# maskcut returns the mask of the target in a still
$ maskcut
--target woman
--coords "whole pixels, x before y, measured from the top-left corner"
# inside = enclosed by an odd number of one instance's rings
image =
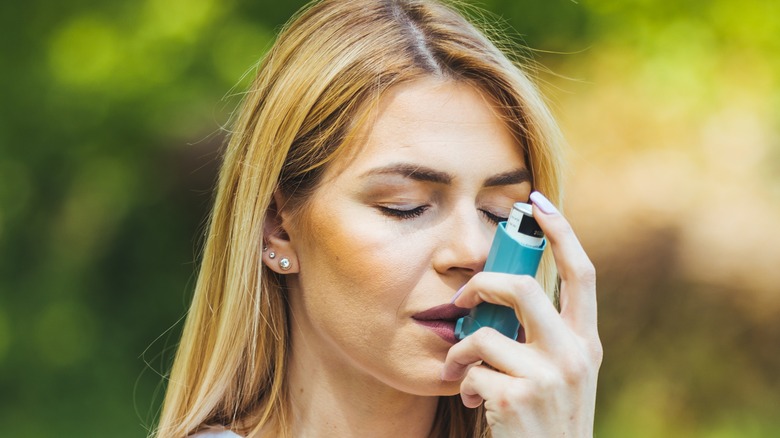
[[[172,370],[157,437],[393,436],[422,437],[589,436],[592,432],[596,379],[602,353],[596,330],[595,272],[570,228],[549,200],[559,201],[559,132],[545,105],[526,76],[457,12],[432,0],[324,0],[304,9],[283,31],[265,59],[243,105],[225,156],[194,298]],[[529,200],[553,250],[541,263],[539,282],[527,277],[481,272],[496,224],[505,219],[514,201]],[[486,327],[456,344],[452,334],[453,320],[483,300],[514,308],[525,330],[525,343],[516,342]],[[560,272],[560,314],[551,304],[556,282],[555,264]]]

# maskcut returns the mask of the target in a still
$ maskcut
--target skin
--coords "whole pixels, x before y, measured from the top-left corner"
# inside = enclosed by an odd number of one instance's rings
[[[573,425],[566,430],[581,433],[592,420],[591,399],[595,399],[596,360],[588,362],[576,376],[560,373],[562,383],[528,384],[525,380],[536,377],[526,365],[549,368],[552,359],[571,364],[570,353],[553,346],[535,356],[527,351],[547,340],[578,350],[578,339],[568,339],[567,327],[533,279],[479,273],[484,264],[497,221],[504,220],[515,201],[528,199],[531,188],[522,151],[487,99],[470,85],[429,78],[398,86],[381,100],[379,109],[355,157],[341,157],[326,170],[324,182],[311,198],[304,221],[293,221],[284,210],[267,226],[266,240],[278,257],[274,261],[264,252],[264,262],[273,269],[288,276],[292,339],[291,368],[288,379],[292,393],[294,436],[427,436],[433,421],[438,396],[462,393],[466,406],[475,406],[486,400],[494,436],[506,436],[521,423],[530,423],[526,430],[539,432],[557,421]],[[454,292],[466,285],[455,304],[470,308],[483,300],[514,306],[523,324],[529,323],[529,344],[520,344],[484,329],[454,347],[411,316],[452,300]],[[563,261],[562,275],[571,272],[569,257],[587,259],[570,231],[565,230],[560,215],[550,220],[541,220],[556,256]],[[282,272],[277,264],[280,257],[291,259],[292,268]],[[518,392],[501,392],[508,379],[520,379],[510,383]],[[579,324],[595,331],[595,316]],[[472,365],[481,360],[502,371]],[[285,201],[277,194],[277,206]]]

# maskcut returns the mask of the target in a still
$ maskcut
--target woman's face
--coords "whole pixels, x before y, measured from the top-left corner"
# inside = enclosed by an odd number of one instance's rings
[[[458,382],[441,382],[440,373],[447,351],[454,341],[452,331],[456,315],[448,305],[454,293],[483,266],[497,222],[505,220],[514,202],[527,200],[531,190],[530,177],[518,143],[480,92],[468,85],[452,81],[425,79],[397,86],[383,98],[377,116],[358,141],[359,152],[353,157],[339,159],[325,173],[323,183],[310,200],[306,218],[298,228],[286,219],[284,224],[301,271],[288,277],[293,330],[293,361],[306,356],[348,378],[376,380],[401,391],[421,395],[456,394]]]

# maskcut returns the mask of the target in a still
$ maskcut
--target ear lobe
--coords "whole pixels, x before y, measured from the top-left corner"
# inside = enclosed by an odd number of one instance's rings
[[[284,205],[285,200],[282,194],[277,190],[274,194],[271,204],[267,210],[263,225],[263,242],[260,242],[264,249],[262,252],[262,260],[265,265],[275,272],[282,274],[299,273],[299,266],[296,253],[293,245],[285,227],[285,222],[283,216],[283,210],[279,207]]]

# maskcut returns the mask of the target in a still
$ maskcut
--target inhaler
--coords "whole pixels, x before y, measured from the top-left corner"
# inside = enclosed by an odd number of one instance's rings
[[[517,202],[513,206],[512,211],[507,221],[499,223],[483,270],[489,272],[509,273],[510,274],[535,276],[545,247],[547,243],[542,230],[533,217],[531,204]],[[470,314],[458,320],[455,329],[455,335],[460,340],[473,333],[481,327],[491,327],[513,340],[517,338],[520,325],[513,308],[484,302],[471,309]]]

